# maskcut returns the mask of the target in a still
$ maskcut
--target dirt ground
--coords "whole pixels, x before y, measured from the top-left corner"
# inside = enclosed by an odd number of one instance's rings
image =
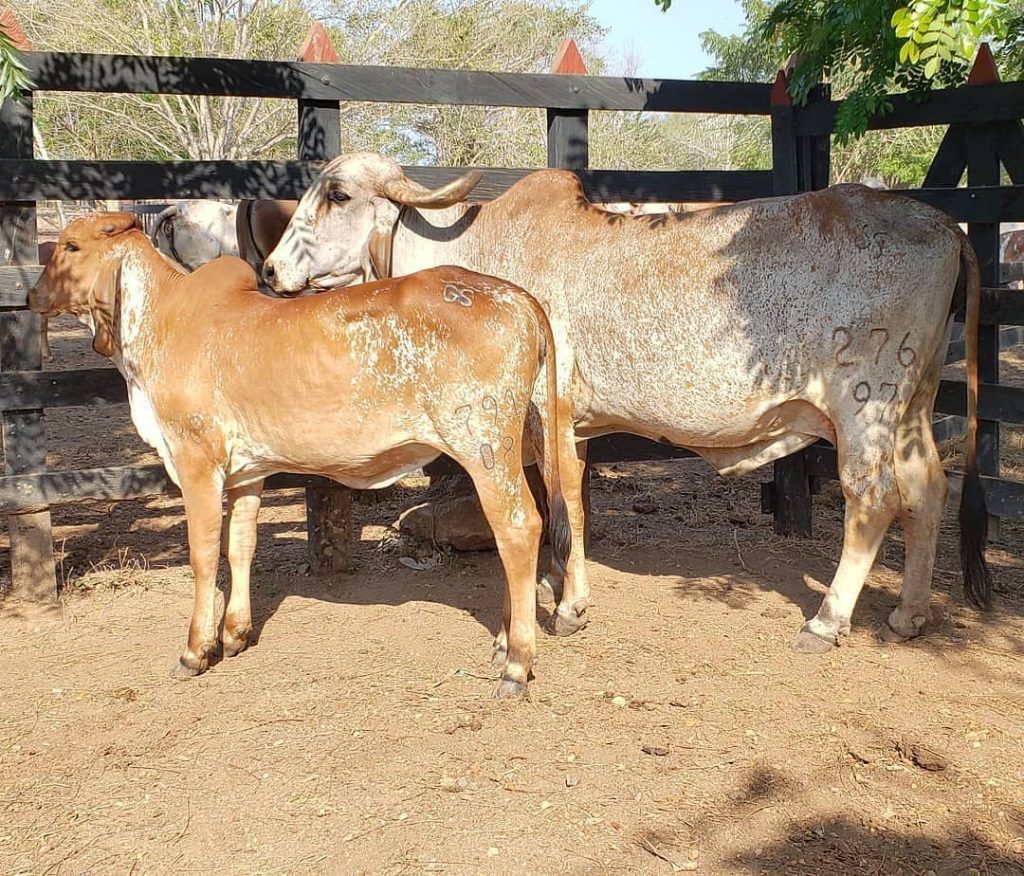
[[[815,611],[838,558],[842,506],[834,487],[817,496],[814,539],[782,540],[759,510],[759,475],[725,481],[698,460],[599,466],[594,479],[594,541],[588,566],[596,602],[590,627],[570,639],[539,636],[539,661],[528,702],[491,700],[490,641],[500,614],[501,569],[493,554],[440,555],[437,567],[417,572],[399,562],[408,550],[386,526],[421,492],[414,480],[356,505],[360,536],[354,575],[307,576],[302,495],[296,491],[267,494],[253,581],[257,645],[188,683],[168,677],[185,636],[192,596],[181,505],[174,499],[77,503],[52,510],[65,597],[49,610],[6,599],[0,611],[0,873],[451,874],[523,873],[1023,874],[1024,865],[1024,528],[1009,521],[990,554],[999,593],[987,617],[966,608],[960,592],[954,511],[948,508],[935,577],[935,622],[911,645],[883,646],[872,635],[896,601],[902,558],[901,533],[894,526],[857,608],[852,636],[823,658],[794,653],[788,647],[803,619]],[[154,461],[134,436],[123,406],[54,410],[46,416],[52,468]],[[78,330],[56,322],[54,368],[100,364]],[[1007,431],[1007,452],[1024,448],[1022,436]]]

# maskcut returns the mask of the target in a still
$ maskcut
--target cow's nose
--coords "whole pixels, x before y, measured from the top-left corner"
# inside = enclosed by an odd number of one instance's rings
[[[272,287],[276,278],[276,270],[272,262],[267,261],[264,265],[262,273],[263,281]]]

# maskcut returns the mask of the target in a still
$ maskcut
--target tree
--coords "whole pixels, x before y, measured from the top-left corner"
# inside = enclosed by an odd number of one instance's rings
[[[1024,34],[1024,11],[1019,0],[916,0],[909,4],[896,0],[777,0],[762,20],[762,43],[782,50],[783,55],[795,54],[796,63],[790,82],[790,93],[798,103],[804,102],[812,88],[821,82],[843,80],[842,101],[835,123],[838,142],[863,135],[870,117],[892,110],[886,95],[895,90],[919,93],[933,87],[961,84],[965,78],[981,39],[1003,39],[1009,34]],[[673,0],[653,0],[666,11]],[[768,4],[743,4],[761,9]]]

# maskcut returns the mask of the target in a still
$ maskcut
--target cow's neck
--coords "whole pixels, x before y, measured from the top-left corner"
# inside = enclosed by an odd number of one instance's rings
[[[463,264],[454,259],[457,250],[464,249],[474,227],[487,205],[458,204],[448,208],[422,211],[411,208],[404,209],[399,217],[392,245],[392,258],[391,275],[402,276],[426,268],[448,263]]]
[[[154,351],[160,340],[153,331],[157,314],[168,302],[182,274],[142,236],[134,237],[125,244],[121,263],[119,311],[117,317],[118,351],[115,361],[125,378],[131,380],[137,378],[143,358]]]

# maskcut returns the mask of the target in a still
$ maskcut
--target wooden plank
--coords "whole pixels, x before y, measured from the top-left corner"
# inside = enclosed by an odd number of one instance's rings
[[[1005,479],[983,476],[981,480],[990,514],[998,518],[1024,519],[1024,483]],[[814,477],[830,480],[837,480],[837,462],[835,449],[826,445],[814,445],[805,452],[807,457],[809,470]],[[950,501],[956,501],[962,481],[962,473],[958,471],[947,471],[946,475],[950,485]]]
[[[999,158],[1012,182],[1017,185],[1024,185],[1024,124],[1018,119],[1000,125],[996,138]]]
[[[305,496],[309,564],[314,573],[348,571],[352,568],[353,523],[351,517],[351,491],[346,487],[328,481],[307,488]],[[300,161],[327,161],[340,153],[340,107],[337,100],[299,100],[298,105],[298,157]]]
[[[585,110],[563,111],[547,110],[547,142],[548,166],[576,170],[585,170],[589,162],[589,113]]]
[[[922,186],[926,188],[939,187],[957,187],[966,169],[967,161],[967,127],[960,125],[954,125],[949,128],[943,137],[929,168]]]
[[[990,123],[971,126],[967,147],[967,183],[970,188],[978,186],[995,187],[1000,184],[1001,168],[997,148],[998,126]],[[999,283],[999,269],[1000,227],[998,221],[970,221],[968,235],[978,258],[982,285],[991,287]],[[977,457],[979,469],[982,475],[998,478],[1000,467],[1000,430],[998,418],[988,417],[986,410],[982,408],[982,396],[979,389],[979,420],[977,430]],[[978,379],[985,384],[997,384],[999,380],[1000,337],[998,325],[986,324],[978,327]],[[990,512],[988,539],[999,540],[999,518]],[[969,90],[985,87],[980,85],[971,85]]]
[[[7,265],[0,267],[0,309],[23,308],[27,306],[27,297],[28,291],[35,283],[43,268],[38,265]]]
[[[959,222],[978,222],[991,223],[1024,221],[1024,186],[1000,186],[996,184],[985,186],[980,185],[967,188],[955,188],[905,189],[893,190],[893,194],[900,194],[932,205],[942,210]],[[991,287],[997,283],[988,283]]]
[[[965,86],[928,92],[923,98],[902,94],[888,95],[893,107],[893,113],[872,117],[867,127],[874,130],[935,125],[974,124],[997,121],[1009,121],[1024,118],[1024,82],[1001,82],[990,84]],[[796,133],[801,136],[830,134],[833,130],[838,101],[823,101],[796,108],[795,123]]]
[[[980,316],[982,325],[1024,325],[1024,290],[986,287],[982,289],[981,311]],[[956,313],[956,319],[962,323],[965,318],[965,310],[962,306]]]
[[[536,108],[743,114],[768,114],[770,87],[763,84],[544,74],[524,74],[208,58],[178,58],[120,55],[25,53],[23,57],[39,91],[218,95],[305,100],[532,107]]]
[[[49,510],[39,504],[20,513],[7,515],[13,595],[34,601],[53,599],[58,595]],[[5,475],[19,475],[44,470],[46,465],[46,444],[44,416],[41,408],[1,414]],[[37,315],[26,310],[0,312],[0,385],[4,379],[3,371],[40,370],[42,366],[40,321]],[[33,203],[5,201],[0,196],[0,264],[34,264],[38,259],[35,207]],[[32,100],[29,96],[20,101],[8,100],[0,102],[0,158],[23,159],[32,158]]]
[[[0,198],[72,200],[94,198],[299,198],[322,169],[323,161],[280,161],[114,162],[71,161],[0,161]],[[599,202],[622,201],[733,201],[770,196],[771,192],[771,171],[631,171],[593,170],[579,173],[589,199]],[[536,169],[505,169],[479,168],[485,174],[470,200],[490,200]],[[441,185],[465,172],[468,168],[406,167],[407,175],[430,188]]]
[[[340,149],[340,109],[337,101],[304,101],[298,101],[298,142],[299,154],[309,160],[337,155]]]
[[[979,419],[984,420],[1017,424],[1024,423],[1024,388],[1013,387],[992,383],[981,383],[979,387]],[[966,387],[963,381],[942,380],[940,385],[934,410],[938,413],[960,416],[966,416]]]
[[[11,411],[69,406],[90,406],[100,404],[127,403],[128,397],[124,379],[115,368],[93,368],[76,370],[47,372],[37,371],[20,371],[4,372],[0,381],[0,411]]]
[[[146,464],[54,472],[43,472],[21,475],[0,477],[0,511],[9,512],[24,508],[73,502],[85,499],[123,500],[158,495],[181,495],[161,464]],[[304,475],[283,473],[267,477],[266,490],[273,490],[331,486],[332,482],[325,479]]]

